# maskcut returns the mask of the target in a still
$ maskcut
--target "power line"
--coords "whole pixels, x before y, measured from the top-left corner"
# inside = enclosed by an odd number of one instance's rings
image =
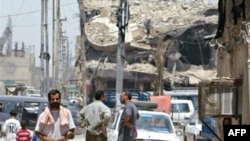
[[[18,14],[20,12],[22,8],[25,1],[26,0],[23,0],[21,5],[18,11]],[[17,18],[18,17],[16,17],[13,23],[15,23]]]
[[[37,24],[34,24],[30,25],[13,25],[12,28],[26,27],[29,27],[42,26],[38,24],[36,25]],[[75,23],[79,22],[79,20],[76,20],[72,21],[67,23]],[[52,23],[48,23],[47,25],[52,25]],[[6,28],[4,26],[0,26],[2,28]]]
[[[34,13],[41,12],[41,10],[35,10],[33,11],[27,12],[16,14],[9,15],[1,16],[0,18],[6,18],[10,16],[16,16],[29,14]]]
[[[42,11],[40,10],[33,10],[35,11],[23,12],[25,13],[20,13],[9,15],[1,16],[0,18],[6,18],[10,16],[17,16],[29,14],[40,12]],[[63,7],[73,5],[78,3],[75,2],[74,3],[70,3],[60,6]],[[49,8],[49,10],[52,10],[52,8]]]
[[[40,25],[19,25],[17,26],[12,26],[12,28],[25,27],[29,27],[42,26]]]

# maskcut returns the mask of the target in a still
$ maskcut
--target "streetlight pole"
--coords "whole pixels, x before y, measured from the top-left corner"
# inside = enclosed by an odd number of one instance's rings
[[[120,99],[119,101],[121,90],[122,92],[123,86],[123,71],[124,67],[125,51],[125,31],[128,24],[129,16],[129,8],[128,1],[126,0],[120,0],[119,9],[118,7],[117,13],[117,17],[118,35],[118,40],[117,57],[117,68],[116,85],[116,107],[118,111],[118,107],[120,104]]]

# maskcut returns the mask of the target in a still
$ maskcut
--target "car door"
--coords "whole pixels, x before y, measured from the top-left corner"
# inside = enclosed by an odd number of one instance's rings
[[[119,112],[116,113],[118,114],[113,114],[111,119],[110,122],[109,127],[108,125],[107,131],[108,141],[117,141],[118,137],[118,131],[120,119],[121,113]]]

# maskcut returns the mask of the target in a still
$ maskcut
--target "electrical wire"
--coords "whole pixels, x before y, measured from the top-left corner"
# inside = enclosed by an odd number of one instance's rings
[[[31,11],[22,13],[9,15],[1,16],[0,18],[6,18],[10,16],[12,17],[15,16],[24,15],[34,13],[40,12],[42,10],[33,10],[35,11]]]
[[[38,25],[34,24],[32,25],[13,25],[12,28],[26,27],[30,27],[41,26],[40,24],[36,24]],[[76,20],[72,21],[67,23],[75,23],[79,22],[79,20]],[[52,25],[52,23],[48,23],[47,25]],[[6,28],[2,26],[1,26],[1,28]]]
[[[25,0],[23,0],[21,5],[18,11],[19,14],[22,8],[24,3],[25,3]],[[16,22],[17,18],[18,17],[16,17],[13,23],[14,24]]]
[[[33,11],[32,11],[20,13],[10,15],[0,16],[0,18],[6,18],[10,16],[17,16],[29,14],[40,12],[42,11],[40,10],[35,10]],[[61,7],[73,5],[78,3],[76,2],[72,3],[69,3],[61,6]],[[49,8],[49,10],[52,10],[52,8]]]

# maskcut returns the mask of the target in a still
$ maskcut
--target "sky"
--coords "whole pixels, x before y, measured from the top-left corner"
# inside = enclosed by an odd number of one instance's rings
[[[35,53],[36,59],[36,66],[40,66],[40,60],[38,57],[40,53],[41,45],[41,0],[0,0],[0,37],[2,36],[3,32],[7,25],[8,15],[11,17],[12,23],[12,46],[17,42],[19,43],[24,42],[26,48],[32,47],[31,51]],[[76,36],[80,34],[79,25],[79,16],[78,18],[79,11],[78,4],[77,0],[61,0],[61,19],[67,18],[67,20],[62,22],[62,29],[65,34],[63,35],[68,36],[70,45],[70,52],[74,55],[74,49],[76,40]],[[48,0],[48,26],[49,36],[48,34],[49,42],[49,52],[52,57],[52,0]]]

